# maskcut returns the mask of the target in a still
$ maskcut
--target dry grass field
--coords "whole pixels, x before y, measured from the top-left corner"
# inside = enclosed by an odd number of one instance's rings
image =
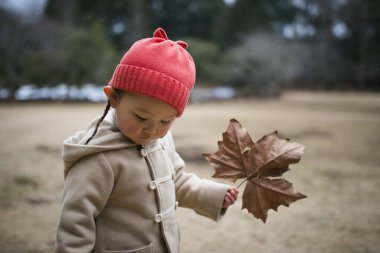
[[[221,102],[211,102],[189,105],[183,117],[174,124],[173,131],[178,150],[187,161],[188,171],[192,171],[205,178],[211,178],[214,170],[201,158],[201,153],[212,153],[216,151],[218,142],[231,117],[239,120],[256,141],[263,135],[279,129],[280,134],[306,146],[305,154],[299,164],[291,166],[291,171],[283,175],[294,187],[308,197],[292,204],[289,208],[281,206],[277,212],[270,210],[266,224],[241,209],[241,195],[237,204],[230,208],[224,218],[217,223],[195,214],[192,210],[178,209],[178,217],[181,228],[181,253],[216,253],[239,252],[282,253],[376,253],[380,251],[380,94],[324,93],[291,92],[276,100],[258,100],[252,99]],[[62,140],[76,131],[85,127],[92,118],[103,111],[103,104],[24,103],[26,104],[0,104],[0,253],[52,252],[63,184],[63,169],[60,154]]]

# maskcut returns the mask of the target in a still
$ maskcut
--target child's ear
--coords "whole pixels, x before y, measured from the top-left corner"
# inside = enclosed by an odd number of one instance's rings
[[[117,93],[111,86],[108,85],[104,87],[103,90],[109,101],[112,108],[115,108],[117,104],[117,98],[118,100]]]

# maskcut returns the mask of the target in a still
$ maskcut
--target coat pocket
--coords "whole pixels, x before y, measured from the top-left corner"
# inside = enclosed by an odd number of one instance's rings
[[[103,250],[103,253],[153,253],[153,245],[151,244],[148,245],[140,248],[128,250]]]

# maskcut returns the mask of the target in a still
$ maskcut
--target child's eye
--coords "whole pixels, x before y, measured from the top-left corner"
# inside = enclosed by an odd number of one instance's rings
[[[164,125],[167,125],[171,123],[171,119],[170,121],[162,121],[160,122]]]
[[[147,119],[140,116],[136,114],[135,113],[135,117],[137,120],[142,122],[147,120]]]

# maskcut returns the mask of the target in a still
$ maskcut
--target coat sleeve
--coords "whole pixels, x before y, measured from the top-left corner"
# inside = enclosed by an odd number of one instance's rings
[[[55,248],[55,253],[71,252],[69,253],[84,252],[91,252],[94,247],[96,235],[96,228],[95,219],[106,204],[113,187],[113,171],[103,153],[81,158],[69,171],[66,177],[63,195],[62,205],[60,218],[58,226]]]
[[[174,144],[170,133],[167,138],[171,153],[171,157],[176,174],[175,178],[176,196],[179,206],[190,208],[196,211],[197,213],[217,221],[222,217],[226,210],[222,208],[225,195],[229,187],[228,185],[219,183],[209,180],[201,179],[196,175],[192,173],[187,173],[185,170],[185,163],[175,150]]]

